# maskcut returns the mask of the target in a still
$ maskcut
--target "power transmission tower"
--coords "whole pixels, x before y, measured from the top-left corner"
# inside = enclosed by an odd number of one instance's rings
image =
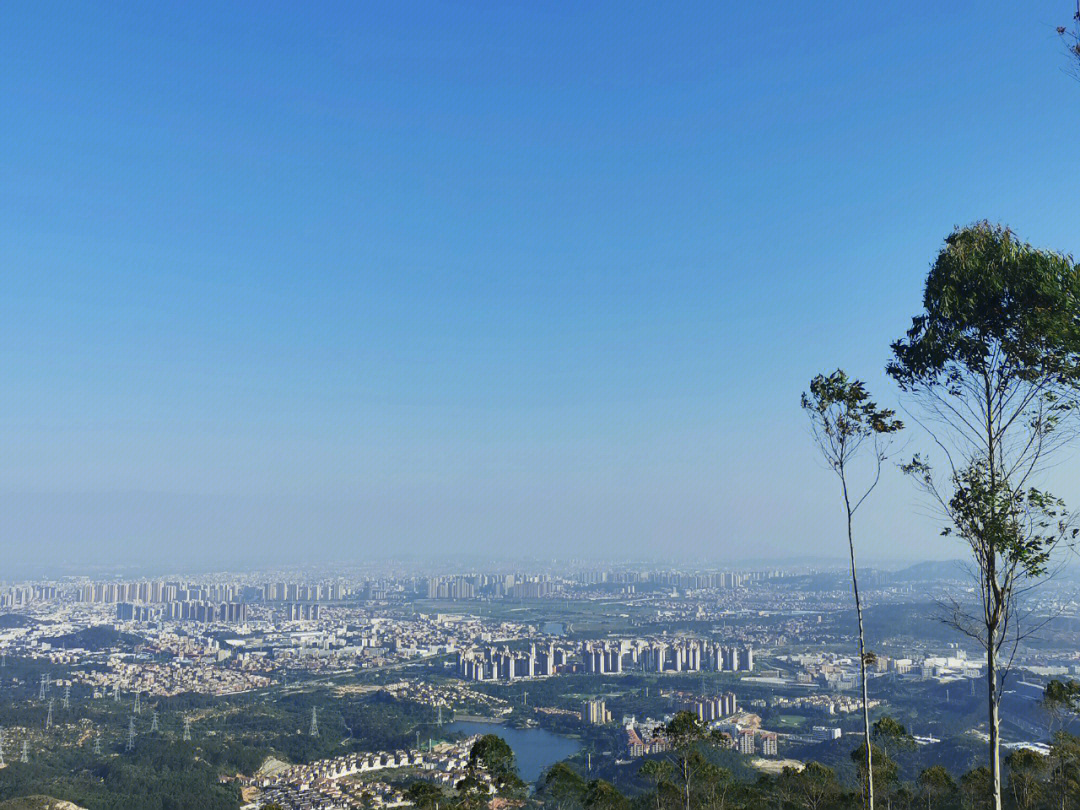
[[[21,754],[20,761],[23,763],[28,763],[29,759],[28,754],[28,743],[25,739],[22,744]]]
[[[54,700],[50,698],[48,702],[48,710],[46,719],[45,724],[45,730],[48,731],[52,727],[53,721],[53,710]]]
[[[93,753],[100,756],[102,752],[101,743],[101,738],[102,736],[100,730],[96,734],[94,743],[93,748]]]
[[[141,691],[136,691],[135,695],[135,699],[133,709],[133,714],[137,715],[141,714],[141,706],[140,699]]]
[[[70,709],[71,684],[65,684],[63,701],[62,705],[65,710]]]
[[[114,702],[120,702],[120,687],[119,682],[114,684],[113,691],[113,698]]]
[[[443,726],[442,711],[442,705],[441,702],[438,706],[438,726]]]
[[[183,741],[191,741],[191,722],[190,718],[184,718]]]
[[[4,744],[3,736],[3,732],[0,728],[0,768],[3,768],[5,765],[3,753],[3,742]]]
[[[132,752],[135,746],[136,733],[134,716],[132,716],[129,721],[128,737],[126,747],[126,752]]]
[[[51,691],[52,681],[51,677],[51,673],[46,673],[45,680],[45,686],[46,692]]]
[[[150,730],[152,733],[158,731],[158,711],[154,708],[152,715],[152,721]]]
[[[39,696],[39,700],[44,700],[46,691],[46,675],[43,673],[40,678]]]
[[[319,737],[319,732],[317,722],[317,708],[313,707],[312,712],[311,723],[309,731],[309,736],[314,737]]]

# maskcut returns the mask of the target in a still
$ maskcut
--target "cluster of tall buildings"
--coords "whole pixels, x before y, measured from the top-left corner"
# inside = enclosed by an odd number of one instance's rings
[[[521,574],[492,575],[488,574],[470,574],[455,576],[434,576],[423,579],[417,589],[419,594],[429,599],[467,600],[484,596],[489,597],[519,599],[542,598],[561,591],[564,584],[545,575],[530,576]]]
[[[708,723],[733,715],[738,711],[737,697],[731,691],[720,695],[685,701],[679,707],[681,711],[688,711],[695,715],[702,721]]]
[[[333,602],[340,601],[345,598],[345,590],[340,583],[310,583],[284,582],[280,581],[262,585],[262,592],[263,600],[267,602]]]
[[[603,725],[611,722],[612,718],[610,711],[606,710],[606,703],[602,700],[588,700],[584,702],[582,712],[582,721],[587,724],[594,725]]]
[[[57,600],[58,592],[56,586],[36,584],[11,585],[0,590],[0,608],[9,608],[26,606],[34,602]]]
[[[589,674],[620,674],[627,672],[683,673],[705,671],[751,672],[754,668],[753,647],[724,645],[701,639],[666,641],[636,639],[616,641],[586,641],[581,644],[579,662],[573,648],[565,648],[554,643],[539,646],[533,642],[528,651],[493,646],[458,652],[458,676],[467,680],[498,680],[509,681],[521,678],[543,677],[564,672],[579,672]]]
[[[428,599],[442,599],[459,600],[476,598],[476,584],[465,577],[432,577],[427,580],[426,589],[426,595]]]
[[[128,602],[118,603],[116,607],[116,617],[118,621],[150,622],[155,621],[191,621],[205,623],[221,623],[242,624],[247,622],[248,605],[244,602],[176,601],[157,604],[148,604]]]
[[[205,585],[158,581],[87,583],[79,587],[78,594],[79,601],[91,603],[112,603],[125,602],[151,604],[179,602],[238,602],[242,600],[243,587],[233,584],[209,584]]]
[[[639,640],[610,642],[582,642],[582,655],[585,673],[618,674],[629,670],[662,673],[666,672],[729,671],[753,671],[753,647],[722,645],[699,638],[672,642]]]
[[[503,680],[510,681],[520,678],[542,677],[555,674],[558,668],[566,663],[565,651],[551,643],[539,650],[536,644],[532,644],[528,652],[513,651],[507,648],[488,647],[478,650],[458,652],[458,676],[466,680],[482,681],[487,680]]]
[[[735,746],[739,753],[746,755],[752,755],[758,752],[765,756],[774,757],[778,755],[778,738],[775,732],[763,731],[751,728],[747,728],[738,732],[735,742]]]
[[[287,605],[285,609],[289,620],[294,621],[319,621],[321,614],[321,605],[317,602],[300,602]]]
[[[715,589],[732,589],[742,587],[751,582],[762,581],[782,576],[782,572],[773,570],[769,571],[737,572],[730,571],[695,573],[689,573],[673,571],[655,571],[647,572],[635,571],[588,570],[580,571],[573,575],[574,581],[582,585],[597,585],[608,584],[623,585],[648,584],[688,590]]]

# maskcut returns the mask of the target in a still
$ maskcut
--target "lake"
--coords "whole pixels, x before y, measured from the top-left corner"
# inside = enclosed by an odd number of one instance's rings
[[[469,721],[455,721],[444,728],[448,731],[467,735],[482,734],[496,734],[505,740],[515,753],[520,777],[527,783],[533,783],[550,766],[575,754],[581,747],[577,741],[539,728],[518,729],[501,723],[489,723]]]

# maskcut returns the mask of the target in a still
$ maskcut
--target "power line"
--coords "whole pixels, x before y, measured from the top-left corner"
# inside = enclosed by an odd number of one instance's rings
[[[126,747],[126,751],[129,752],[134,751],[136,735],[135,724],[135,719],[133,715],[129,720],[128,737]]]

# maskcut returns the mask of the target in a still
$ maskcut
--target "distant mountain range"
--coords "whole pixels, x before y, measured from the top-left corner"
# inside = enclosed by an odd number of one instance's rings
[[[888,573],[889,582],[920,582],[965,579],[968,574],[968,564],[960,559],[944,561],[928,561],[915,564],[903,569]]]

